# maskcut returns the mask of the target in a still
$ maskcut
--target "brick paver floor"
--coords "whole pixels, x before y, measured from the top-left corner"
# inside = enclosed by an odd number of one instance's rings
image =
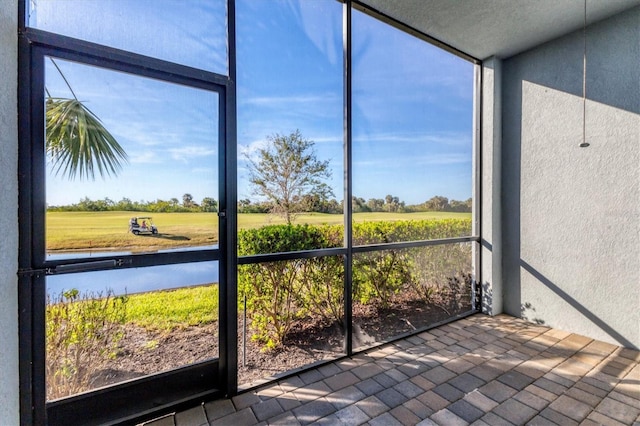
[[[640,425],[640,352],[535,324],[505,315],[492,317],[479,314],[355,356],[346,363],[344,359],[237,396],[229,400],[218,400],[147,422],[144,426],[291,425],[321,424],[342,425],[525,425]],[[394,362],[380,362],[391,358]]]

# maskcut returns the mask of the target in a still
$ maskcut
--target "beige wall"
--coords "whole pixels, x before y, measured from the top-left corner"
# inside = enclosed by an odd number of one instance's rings
[[[503,61],[502,96],[502,218],[504,309],[508,313],[558,328],[629,347],[640,347],[640,16],[640,8],[635,8],[587,28],[587,65],[586,137],[590,147],[579,148],[583,138],[582,79],[583,43],[582,30]]]
[[[502,257],[501,218],[501,145],[502,141],[501,124],[501,110],[502,60],[493,57],[483,61],[482,69],[482,126],[481,163],[482,167],[481,182],[481,279],[483,299],[482,307],[484,312],[491,315],[503,313]]]
[[[18,147],[17,112],[17,0],[2,0],[0,4],[0,370],[0,423],[10,425],[19,423],[18,376],[18,318],[17,295],[18,241],[18,196],[17,169]]]

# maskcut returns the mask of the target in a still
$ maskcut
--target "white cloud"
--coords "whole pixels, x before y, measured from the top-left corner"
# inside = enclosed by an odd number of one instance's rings
[[[437,153],[420,156],[394,156],[390,153],[387,157],[368,160],[358,160],[354,161],[354,166],[357,167],[382,169],[386,168],[396,170],[401,164],[402,167],[431,166],[462,164],[471,164],[471,155],[462,153]]]
[[[289,107],[293,104],[307,104],[316,105],[323,102],[332,102],[341,101],[340,97],[333,93],[327,93],[323,95],[314,94],[310,95],[282,96],[273,96],[255,97],[244,99],[239,98],[239,103],[251,105],[273,107],[278,107],[285,106]]]
[[[247,145],[238,145],[238,161],[245,161],[247,156],[253,160],[257,159],[256,155],[258,151],[267,147],[268,143],[266,139],[261,139],[259,140],[255,140]]]
[[[199,174],[214,174],[215,172],[216,171],[212,168],[201,167],[199,168],[195,168],[191,170],[192,173]]]
[[[129,163],[134,164],[159,164],[163,163],[163,160],[160,155],[158,155],[156,151],[145,150],[139,152],[129,153]]]
[[[413,162],[417,165],[441,165],[464,164],[471,164],[471,155],[462,153],[444,153],[442,154],[436,154],[423,157],[419,157]]]
[[[338,136],[326,136],[310,137],[309,139],[316,143],[320,144],[325,143],[343,143],[345,138],[341,135]]]
[[[437,133],[415,133],[411,134],[383,133],[379,133],[371,135],[363,135],[354,137],[354,143],[378,142],[393,143],[424,144],[436,144],[448,146],[467,146],[471,147],[472,139],[472,135],[464,132],[439,132]]]
[[[186,146],[179,148],[171,148],[167,150],[171,156],[174,160],[181,161],[186,163],[190,160],[195,158],[215,155],[217,151],[213,149],[201,146]]]
[[[170,132],[163,128],[160,130],[153,130],[154,126],[147,121],[127,120],[125,122],[118,120],[113,120],[108,123],[108,128],[118,141],[129,141],[125,149],[140,149],[143,147],[151,147],[173,145],[177,145],[180,143],[182,136],[179,132]]]

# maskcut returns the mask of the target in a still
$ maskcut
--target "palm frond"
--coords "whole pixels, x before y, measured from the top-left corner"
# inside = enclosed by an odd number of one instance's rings
[[[55,174],[65,175],[70,179],[77,177],[95,179],[95,168],[103,179],[107,175],[116,175],[121,170],[123,162],[127,162],[127,154],[117,141],[102,124],[97,116],[90,111],[82,102],[76,99],[54,98],[47,98],[46,105],[46,151],[51,157]]]

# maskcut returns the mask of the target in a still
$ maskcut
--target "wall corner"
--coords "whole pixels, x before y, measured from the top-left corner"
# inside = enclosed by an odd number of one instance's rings
[[[481,93],[481,123],[480,127],[481,139],[481,195],[481,243],[482,311],[490,315],[496,315],[503,312],[502,252],[501,219],[501,155],[502,133],[502,59],[491,57],[483,62],[482,66]]]
[[[0,424],[19,424],[19,373],[18,310],[18,172],[18,120],[17,105],[18,77],[17,73],[18,65],[17,50],[18,0],[0,2],[0,94],[0,129],[0,180],[2,187],[0,194],[0,325]]]

